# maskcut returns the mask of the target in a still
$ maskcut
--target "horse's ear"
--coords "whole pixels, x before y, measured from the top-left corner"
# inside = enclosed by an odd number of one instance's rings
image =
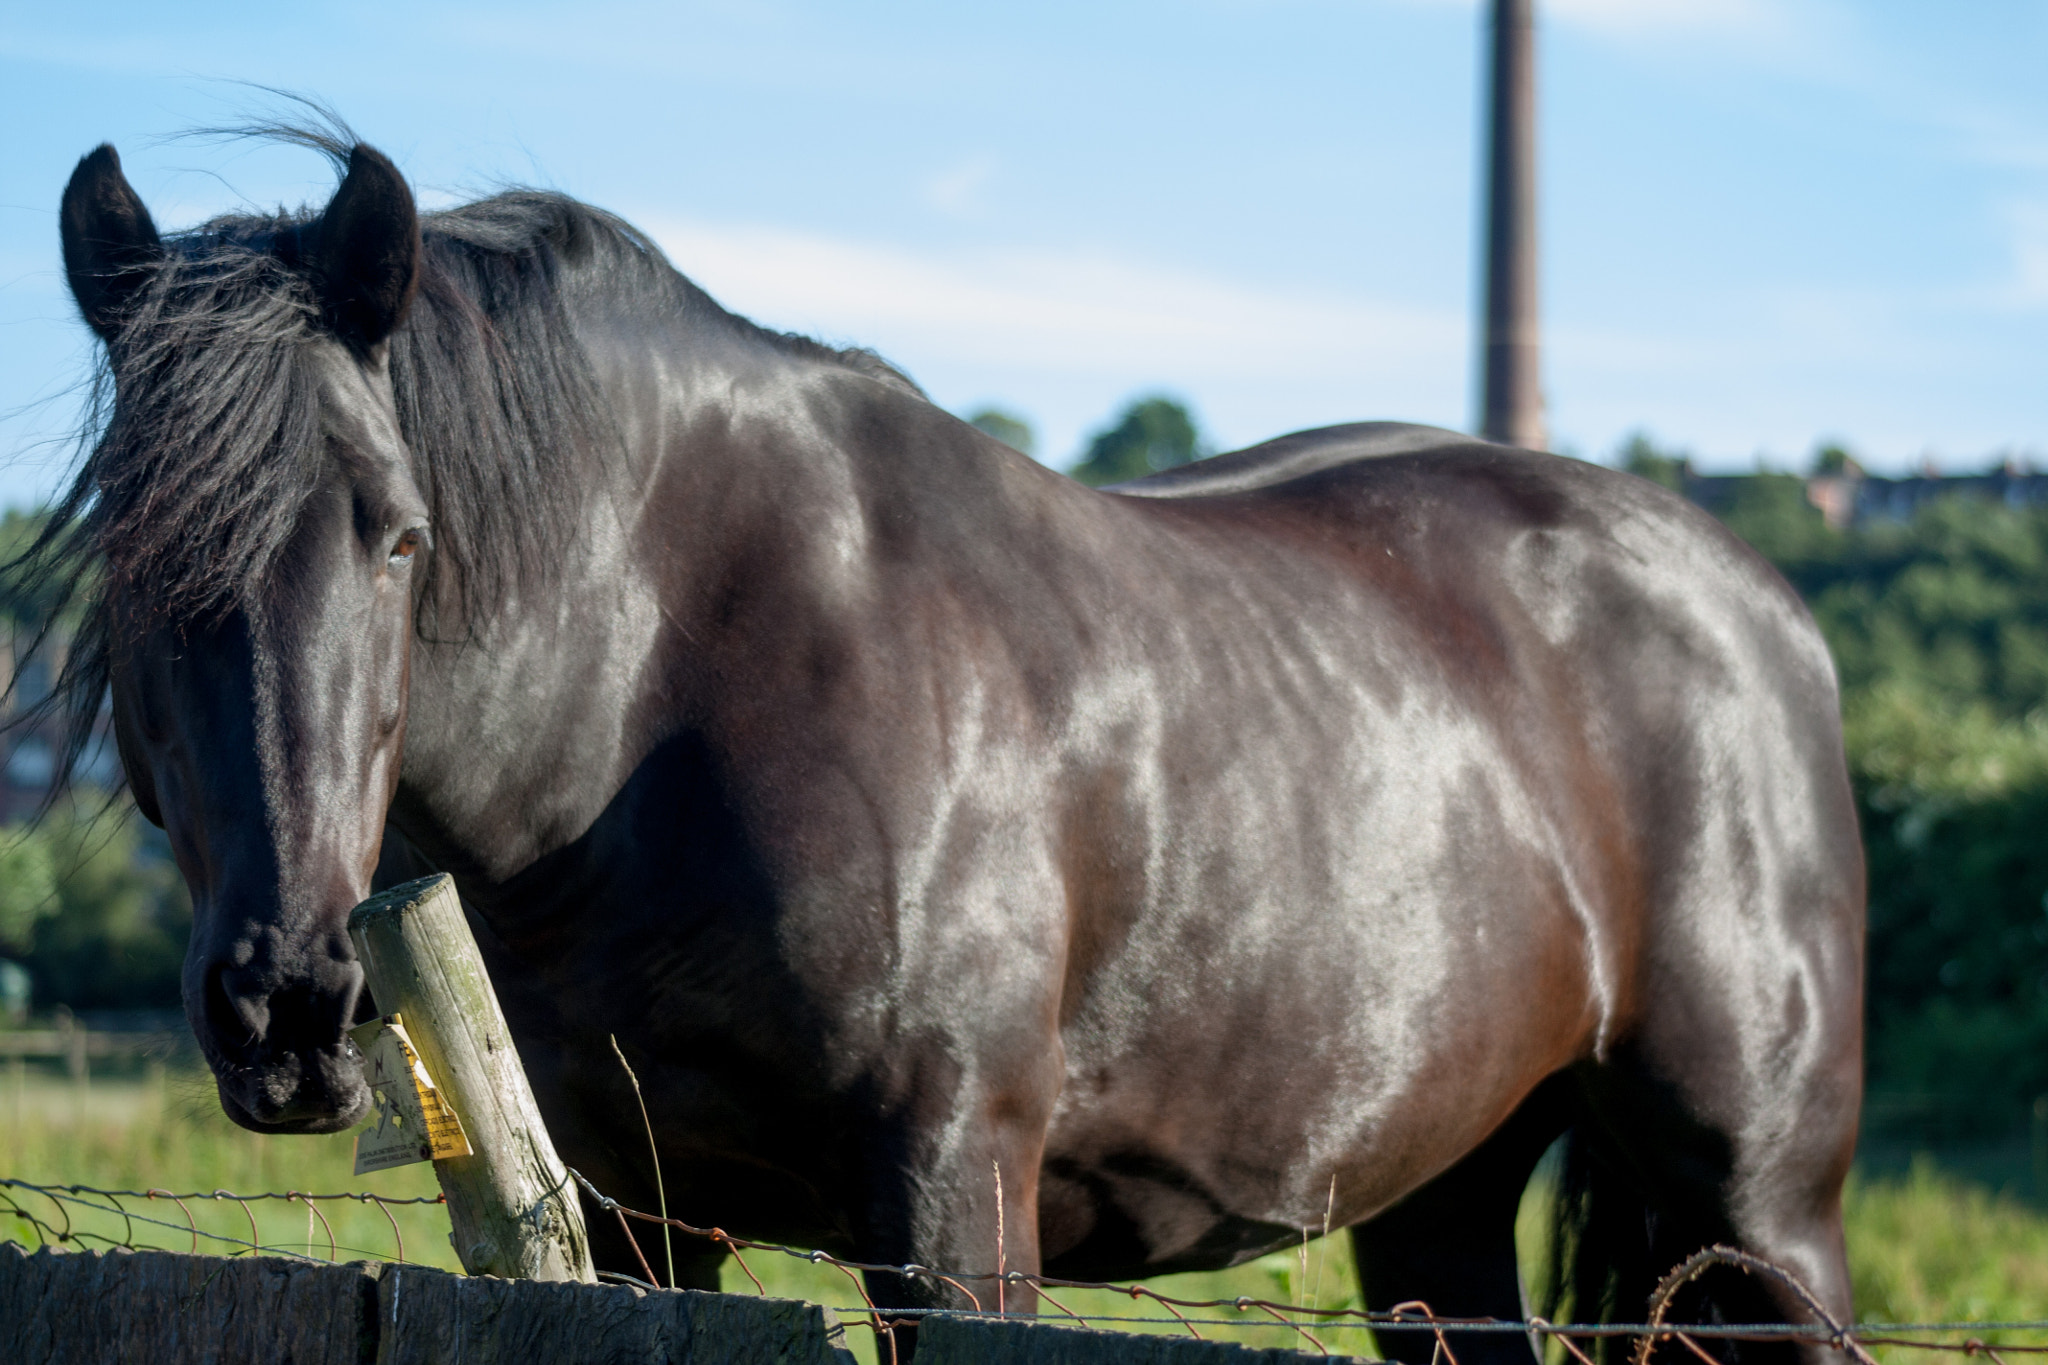
[[[122,173],[118,156],[112,145],[103,144],[80,160],[64,191],[59,211],[63,256],[72,293],[89,325],[104,339],[112,341],[134,295],[162,255],[161,241],[148,211]]]
[[[347,174],[311,236],[310,263],[315,269],[327,323],[342,337],[366,349],[384,340],[400,324],[416,290],[422,248],[417,212],[410,188],[393,163],[376,149],[358,143],[352,150]]]

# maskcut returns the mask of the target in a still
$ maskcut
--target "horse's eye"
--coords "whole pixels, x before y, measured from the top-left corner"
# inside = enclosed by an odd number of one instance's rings
[[[410,528],[401,533],[391,550],[390,559],[396,563],[410,562],[419,547],[422,539],[421,532],[416,528]]]

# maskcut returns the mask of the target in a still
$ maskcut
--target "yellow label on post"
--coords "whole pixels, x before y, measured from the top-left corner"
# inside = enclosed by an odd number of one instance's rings
[[[404,1029],[401,1018],[391,1014],[349,1031],[363,1057],[363,1074],[376,1099],[375,1123],[357,1135],[354,1170],[357,1174],[435,1159],[470,1155],[472,1150],[457,1116],[434,1085]]]

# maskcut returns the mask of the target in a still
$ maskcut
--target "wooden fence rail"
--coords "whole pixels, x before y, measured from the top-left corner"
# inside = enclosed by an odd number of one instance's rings
[[[642,1291],[628,1287],[467,1277],[431,1268],[383,1263],[330,1264],[267,1256],[213,1257],[159,1251],[59,1252],[0,1243],[0,1359],[12,1365],[271,1365],[444,1365],[455,1361],[519,1365],[853,1365],[842,1327],[825,1308],[796,1301],[689,1291]],[[1297,1365],[1313,1358],[1290,1350],[1052,1326],[1027,1320],[941,1315],[926,1318],[916,1359],[920,1365]]]
[[[0,1030],[0,1058],[63,1060],[74,1073],[89,1059],[147,1057],[179,1051],[179,1040],[160,1033],[117,1032],[93,1030],[80,1025],[67,1029]]]

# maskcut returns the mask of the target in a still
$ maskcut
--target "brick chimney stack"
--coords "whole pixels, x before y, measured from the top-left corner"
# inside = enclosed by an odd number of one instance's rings
[[[1485,300],[1481,331],[1481,434],[1488,439],[1536,449],[1544,448],[1546,437],[1540,382],[1537,288],[1533,0],[1491,0]]]

